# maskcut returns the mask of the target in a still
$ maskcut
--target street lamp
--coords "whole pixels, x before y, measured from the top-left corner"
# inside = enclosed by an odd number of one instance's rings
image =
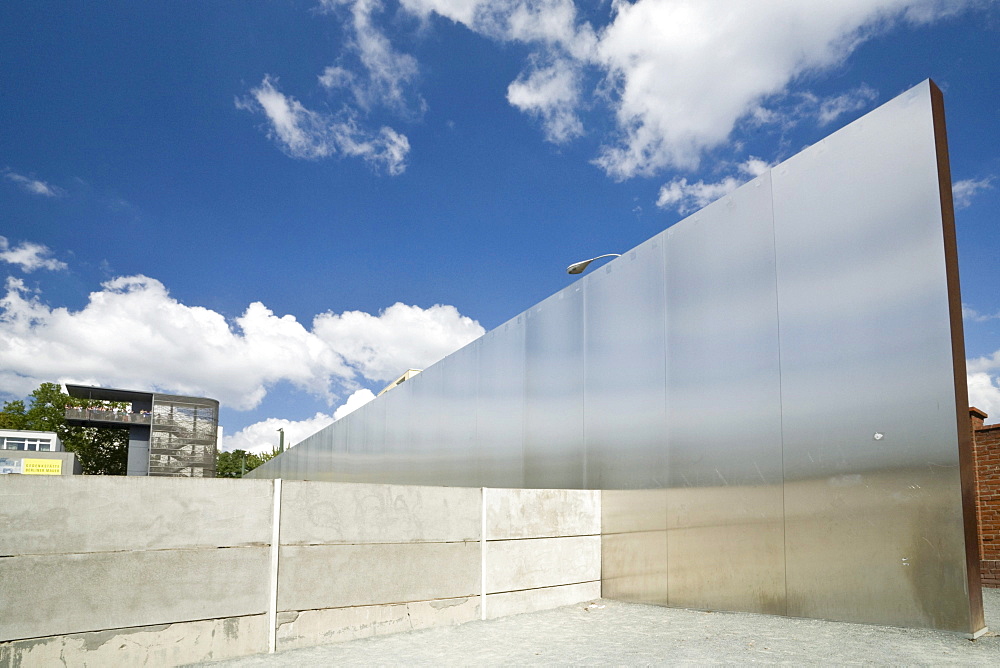
[[[621,257],[621,254],[606,254],[572,264],[567,269],[567,274],[580,274],[585,270],[590,263],[598,259],[609,257]]]

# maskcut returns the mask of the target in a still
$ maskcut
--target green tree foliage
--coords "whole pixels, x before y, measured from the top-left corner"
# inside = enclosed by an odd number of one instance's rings
[[[8,429],[21,430],[26,429],[27,419],[27,410],[23,401],[19,400],[6,402],[0,412],[0,429]]]
[[[0,412],[0,428],[56,432],[67,450],[77,454],[84,474],[109,475],[125,475],[127,470],[128,427],[95,428],[70,426],[65,422],[65,410],[66,406],[85,407],[100,405],[104,402],[73,398],[63,392],[60,384],[42,383],[30,396],[30,407],[20,400],[5,402]]]
[[[218,452],[216,462],[216,477],[225,478],[238,478],[265,463],[278,454],[277,450],[268,453],[254,454],[238,449],[231,452]]]

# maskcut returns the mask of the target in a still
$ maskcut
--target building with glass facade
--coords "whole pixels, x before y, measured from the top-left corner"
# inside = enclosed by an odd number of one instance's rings
[[[87,408],[66,407],[67,424],[99,428],[126,427],[129,434],[128,475],[188,477],[214,477],[218,434],[218,401],[205,398],[76,385],[66,385],[69,396],[108,403]]]

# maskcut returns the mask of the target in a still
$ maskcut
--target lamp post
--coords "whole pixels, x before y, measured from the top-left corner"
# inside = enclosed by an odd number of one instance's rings
[[[285,436],[283,427],[278,429],[280,439],[279,442],[279,454],[284,452],[284,438]]]
[[[567,274],[580,274],[586,269],[589,264],[596,260],[608,257],[621,257],[621,254],[611,253],[613,254],[606,254],[582,261],[571,264],[567,269]]]

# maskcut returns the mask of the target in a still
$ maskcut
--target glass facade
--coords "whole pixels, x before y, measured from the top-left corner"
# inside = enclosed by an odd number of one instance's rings
[[[87,400],[88,406],[66,406],[65,413],[67,424],[79,426],[102,428],[128,428],[128,450],[127,475],[134,476],[215,477],[218,430],[218,415],[219,403],[213,399],[67,384],[67,392],[72,397]]]
[[[214,477],[218,426],[218,401],[189,397],[155,394],[153,398],[149,448],[149,476]]]

